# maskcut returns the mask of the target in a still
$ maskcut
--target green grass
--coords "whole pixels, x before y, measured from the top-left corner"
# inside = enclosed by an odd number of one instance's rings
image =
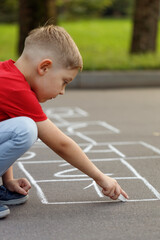
[[[60,25],[64,27],[71,35],[75,41],[79,48],[83,58],[84,62],[84,69],[89,70],[104,70],[106,69],[115,70],[146,69],[160,69],[160,48],[158,47],[156,54],[149,54],[137,56],[133,56],[129,55],[130,42],[131,40],[132,24],[131,20],[125,19],[92,19],[90,20],[82,20],[71,22],[60,22]],[[17,57],[16,53],[17,41],[18,27],[15,25],[0,25],[0,60],[4,60],[9,58],[16,59]],[[160,46],[160,30],[158,36],[158,46]]]
[[[17,25],[11,24],[13,25],[5,24],[0,24],[0,61],[2,61],[12,58],[10,59],[16,60],[17,58],[17,53],[16,55],[17,49],[18,33],[18,29]]]

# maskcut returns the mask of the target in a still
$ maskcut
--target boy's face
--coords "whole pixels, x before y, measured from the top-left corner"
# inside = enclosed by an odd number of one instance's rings
[[[61,68],[55,69],[50,68],[46,70],[45,74],[42,75],[35,79],[31,87],[32,89],[35,93],[37,97],[39,102],[41,102],[41,103],[51,99],[55,98],[59,95],[63,95],[65,92],[65,88],[76,76],[78,72],[78,69],[65,69]]]

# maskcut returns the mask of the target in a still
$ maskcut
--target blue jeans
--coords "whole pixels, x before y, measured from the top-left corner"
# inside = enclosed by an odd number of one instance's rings
[[[15,117],[17,118],[13,118],[0,122],[0,176],[2,176],[13,163],[31,147],[37,139],[37,126],[35,122],[31,119],[27,117]]]

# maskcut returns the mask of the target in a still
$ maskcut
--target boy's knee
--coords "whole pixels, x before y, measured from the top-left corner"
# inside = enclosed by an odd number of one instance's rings
[[[23,140],[26,145],[26,147],[29,147],[33,145],[33,144],[37,139],[38,132],[36,123],[30,118],[28,117],[19,117],[18,120],[18,134],[17,132],[19,139],[20,137],[22,142]]]

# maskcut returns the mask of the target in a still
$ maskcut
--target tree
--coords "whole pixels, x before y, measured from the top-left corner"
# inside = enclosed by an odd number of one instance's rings
[[[56,0],[19,0],[19,38],[18,49],[18,53],[21,54],[23,50],[24,44],[25,39],[30,31],[35,28],[40,26],[46,24],[47,21],[53,21],[51,22],[55,24],[58,22],[57,21]]]
[[[158,26],[159,8],[159,0],[135,0],[135,6],[133,24],[134,22],[133,30],[133,34],[131,46],[131,53],[138,53],[155,52],[156,50],[156,42]]]

